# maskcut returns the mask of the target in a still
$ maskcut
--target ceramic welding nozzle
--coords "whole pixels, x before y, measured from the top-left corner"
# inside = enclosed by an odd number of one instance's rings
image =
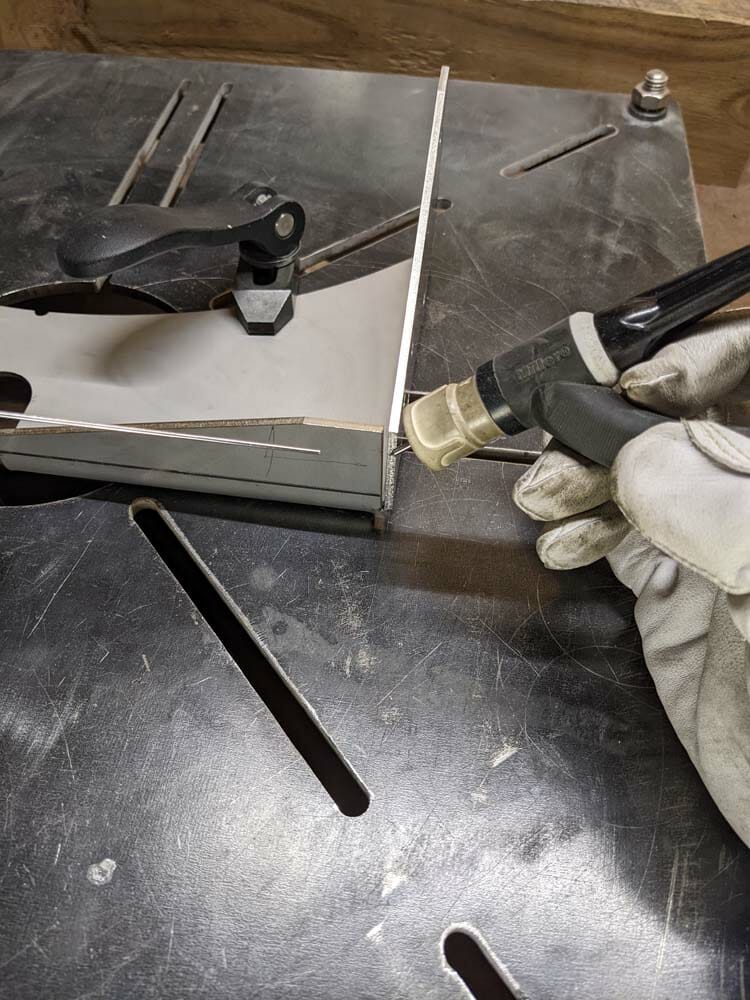
[[[411,448],[423,464],[435,471],[439,471],[503,435],[484,406],[478,392],[475,377],[471,377],[462,382],[447,384],[409,404],[403,412],[404,429]]]
[[[554,398],[539,392],[554,383],[615,386],[622,371],[652,355],[668,339],[689,333],[692,324],[750,290],[750,246],[746,246],[601,312],[576,312],[528,340],[482,364],[471,377],[459,383],[445,385],[409,404],[404,411],[404,427],[410,446],[419,459],[432,470],[439,471],[500,437],[508,437],[540,424],[539,400]]]

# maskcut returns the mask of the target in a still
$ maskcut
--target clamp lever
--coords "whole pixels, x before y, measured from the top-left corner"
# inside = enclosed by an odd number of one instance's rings
[[[268,187],[256,186],[245,196],[210,206],[169,208],[144,204],[128,204],[105,207],[89,214],[69,227],[57,247],[58,262],[67,274],[78,277],[101,277],[126,267],[141,263],[169,250],[198,246],[216,246],[237,243],[239,248],[238,267],[232,294],[243,327],[249,334],[277,334],[293,316],[296,287],[295,266],[305,225],[305,214],[301,205]]]

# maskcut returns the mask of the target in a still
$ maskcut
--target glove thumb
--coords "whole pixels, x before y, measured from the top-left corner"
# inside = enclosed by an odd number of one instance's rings
[[[743,599],[750,593],[750,440],[720,425],[707,421],[684,421],[658,425],[629,442],[619,453],[612,470],[612,494],[628,521],[654,546],[705,577],[736,599],[732,602],[739,620],[746,619]]]

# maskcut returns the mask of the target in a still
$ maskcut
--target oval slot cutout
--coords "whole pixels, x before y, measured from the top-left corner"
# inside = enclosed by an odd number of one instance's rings
[[[618,135],[618,129],[612,124],[603,124],[585,133],[569,136],[554,145],[530,155],[501,169],[500,175],[509,179],[516,179],[525,175],[538,168],[589,147],[594,144]]]
[[[135,523],[239,668],[279,725],[343,814],[352,817],[362,815],[369,806],[370,796],[329,736],[299,695],[272,656],[258,644],[197,554],[155,501],[144,498],[131,504],[131,513]]]
[[[37,505],[78,496],[97,485],[77,479],[70,479],[27,472],[9,470],[3,466],[3,453],[0,448],[0,507]],[[28,380],[20,374],[11,372],[0,372],[0,409],[17,413],[20,418],[27,408],[32,396],[32,387]],[[19,421],[9,419],[0,419],[0,429],[14,429]]]
[[[22,415],[27,408],[32,396],[32,388],[28,380],[22,375],[12,372],[0,372],[0,408]],[[5,428],[17,426],[18,421],[13,421],[9,419],[0,419],[0,427]]]
[[[488,949],[475,934],[466,929],[454,929],[445,934],[442,943],[443,953],[446,961],[450,967],[459,977],[474,1000],[529,1000],[512,977],[491,954]]]

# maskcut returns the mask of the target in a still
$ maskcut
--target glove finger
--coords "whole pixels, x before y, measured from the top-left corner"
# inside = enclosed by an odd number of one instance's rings
[[[678,578],[679,564],[651,544],[637,531],[630,530],[621,542],[606,555],[611,568],[617,579],[639,597],[648,583],[652,594],[656,594],[660,598],[665,598],[671,593]]]
[[[727,598],[730,615],[734,623],[746,641],[750,643],[750,595],[745,594],[739,595],[729,594]]]
[[[538,460],[516,481],[512,497],[517,506],[534,520],[555,521],[595,508],[610,499],[609,470],[586,459],[552,440]]]
[[[630,526],[615,505],[609,502],[589,512],[573,516],[545,530],[537,539],[537,552],[544,565],[551,569],[564,570],[578,568],[595,562],[606,555],[619,544],[630,530]]]
[[[620,450],[612,470],[612,494],[629,522],[647,539],[661,550],[702,575],[727,592],[737,594],[750,594],[750,528],[746,514],[750,508],[750,443],[748,439],[716,424],[705,421],[660,424],[632,440]]]
[[[699,413],[737,387],[750,368],[750,316],[740,310],[715,316],[696,325],[694,333],[665,347],[648,360],[632,367],[621,375],[619,384],[629,399],[647,408],[672,416],[691,416]]]

